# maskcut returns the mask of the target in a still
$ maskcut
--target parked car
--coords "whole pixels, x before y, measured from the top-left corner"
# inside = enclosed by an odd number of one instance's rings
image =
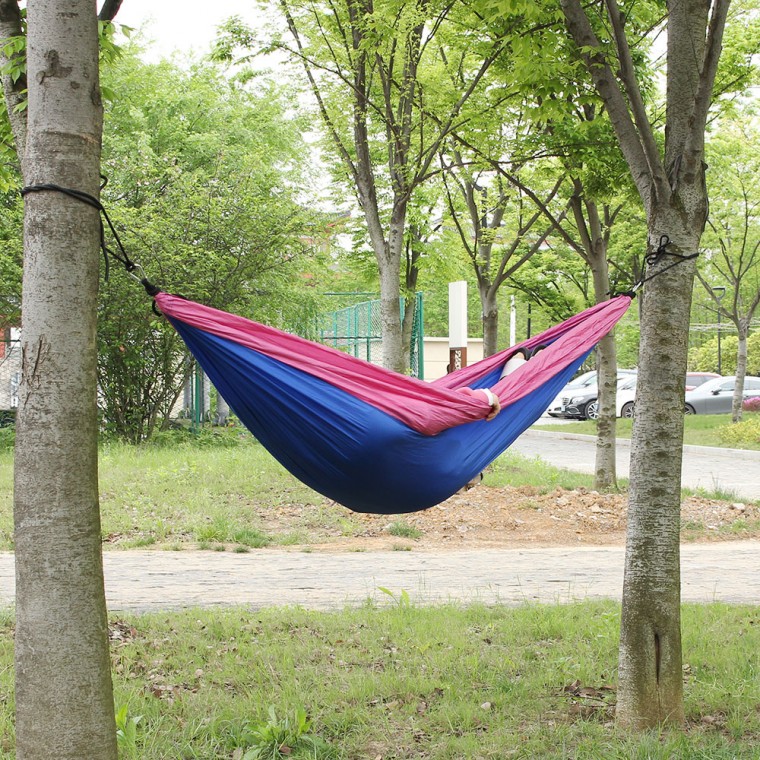
[[[718,373],[706,372],[686,372],[686,391],[690,391],[715,378],[721,377]]]
[[[572,391],[588,387],[596,384],[596,371],[591,370],[586,372],[572,380],[563,389],[554,399],[547,410],[547,414],[553,417],[562,417],[562,398]]]
[[[555,416],[577,419],[598,419],[598,390],[596,378],[594,376],[593,383],[582,387],[574,388],[567,387],[560,396],[560,410]],[[627,381],[636,374],[637,370],[618,370],[617,379],[618,383]]]
[[[691,391],[687,391],[685,395],[685,414],[718,414],[731,412],[736,376],[727,376],[712,379]],[[748,376],[744,378],[743,398],[746,399],[760,394],[760,377]]]
[[[634,414],[636,387],[636,376],[629,382],[618,384],[618,389],[616,401],[617,409],[617,416],[624,418],[632,418]],[[718,373],[696,372],[687,372],[685,380],[685,391],[691,391],[709,381],[721,377]]]

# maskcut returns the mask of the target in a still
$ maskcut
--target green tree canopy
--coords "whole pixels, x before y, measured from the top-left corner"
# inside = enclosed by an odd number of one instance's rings
[[[255,92],[229,79],[214,64],[198,63],[186,72],[167,62],[144,64],[130,47],[104,74],[104,83],[116,96],[107,106],[102,169],[110,178],[102,198],[131,257],[142,265],[147,277],[161,287],[217,307],[248,314],[268,323],[304,332],[313,317],[314,302],[302,276],[306,254],[326,223],[304,207],[309,178],[300,121],[291,114],[289,93],[270,84]],[[150,313],[144,291],[122,273],[114,272],[102,289],[99,332],[100,384],[106,422],[120,435],[136,441],[146,437],[167,414],[180,392],[187,366],[174,331]]]

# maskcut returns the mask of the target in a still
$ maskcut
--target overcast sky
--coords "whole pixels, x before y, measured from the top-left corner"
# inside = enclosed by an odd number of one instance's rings
[[[167,0],[124,0],[114,22],[145,31],[145,39],[151,41],[149,55],[150,59],[166,57],[177,51],[184,53],[192,51],[201,54],[207,52],[218,25],[228,17],[238,15],[251,24],[255,22],[257,13],[252,0]]]

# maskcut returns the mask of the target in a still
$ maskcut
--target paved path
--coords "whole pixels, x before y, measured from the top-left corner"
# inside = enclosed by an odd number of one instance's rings
[[[736,495],[738,499],[760,500],[760,451],[753,451],[695,446],[684,446],[682,473],[682,484],[691,488],[703,488],[710,491],[722,490]],[[550,464],[576,471],[594,473],[595,436],[552,432],[529,429],[512,444],[511,449],[529,457],[539,457]],[[630,441],[626,439],[617,439],[617,476],[627,478],[629,473]]]
[[[563,548],[486,550],[437,553],[414,552],[308,553],[263,549],[245,554],[211,552],[113,551],[105,553],[106,591],[110,611],[154,611],[196,606],[249,605],[254,608],[283,605],[300,605],[314,610],[360,604],[371,598],[382,604],[391,601],[378,587],[384,587],[397,594],[406,589],[415,604],[455,601],[515,604],[526,602],[564,602],[592,598],[620,598],[622,583],[624,551],[622,547],[573,547]],[[760,541],[684,545],[682,549],[683,600],[693,602],[719,601],[760,605]],[[13,554],[0,552],[0,607],[14,601]]]

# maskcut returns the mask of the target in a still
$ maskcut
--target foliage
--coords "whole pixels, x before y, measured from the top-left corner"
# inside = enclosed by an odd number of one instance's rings
[[[0,427],[0,452],[11,451],[15,444],[15,427]]]
[[[744,420],[740,422],[727,425],[721,428],[719,432],[722,444],[731,447],[738,447],[749,444],[760,444],[760,415],[756,414],[746,415]],[[760,409],[760,399],[754,399],[759,402],[756,406]]]
[[[19,326],[21,317],[21,292],[23,249],[22,235],[23,201],[17,192],[8,192],[0,196],[0,331],[6,326]]]
[[[706,300],[711,303],[710,308],[714,315],[719,310],[723,322],[732,323],[733,329],[745,337],[760,301],[760,193],[752,178],[760,171],[760,151],[757,146],[760,138],[754,104],[733,120],[725,119],[718,123],[707,145],[710,170],[707,175],[710,194],[710,218],[702,240],[704,251],[698,275],[703,287],[696,300],[697,307]]]
[[[619,635],[620,605],[610,600],[563,604],[402,606],[369,602],[362,607],[320,612],[297,608],[185,610],[144,615],[131,614],[110,620],[111,634],[120,636],[112,654],[116,701],[142,717],[137,738],[141,760],[176,758],[222,758],[243,760],[243,728],[267,725],[271,704],[281,724],[300,705],[309,718],[308,734],[330,743],[336,759],[412,757],[421,751],[429,758],[568,758],[568,747],[577,760],[686,759],[751,760],[757,757],[760,690],[757,674],[760,632],[758,607],[720,604],[683,604],[682,611],[686,662],[683,673],[689,727],[685,730],[634,734],[616,731],[610,722],[615,702],[615,661]],[[9,609],[0,611],[0,693],[13,694],[13,615]],[[0,754],[13,758],[13,699],[0,700]]]
[[[103,164],[110,181],[102,196],[130,256],[141,263],[148,278],[156,284],[207,304],[256,316],[260,321],[305,332],[313,329],[315,303],[309,281],[301,277],[309,247],[307,243],[324,221],[304,210],[298,200],[309,179],[301,169],[304,147],[299,136],[300,123],[288,116],[287,91],[271,88],[256,94],[226,80],[216,67],[199,63],[188,73],[167,62],[151,65],[142,63],[131,47],[104,74],[103,79],[119,97],[106,110]],[[151,314],[142,290],[121,273],[114,273],[102,289],[99,335],[101,401],[106,429],[134,443],[146,439],[167,419],[190,369],[178,337],[167,323]]]
[[[275,760],[286,757],[301,758],[310,758],[314,760],[327,760],[337,755],[328,743],[319,737],[310,733],[312,725],[304,709],[299,707],[283,717],[278,717],[276,709],[273,705],[269,707],[268,721],[262,723],[246,724],[241,737],[241,745],[245,750],[241,760]]]
[[[718,340],[717,335],[690,349],[688,367],[690,371],[703,371],[716,372],[718,365]],[[724,375],[733,375],[736,371],[738,340],[736,335],[724,333],[721,337],[721,368]],[[748,359],[746,374],[753,376],[760,376],[760,332],[755,332],[748,337],[747,344]]]
[[[117,743],[122,757],[127,758],[139,758],[137,742],[138,736],[138,726],[141,721],[143,716],[129,716],[128,705],[124,704],[115,714]]]
[[[387,529],[390,535],[407,538],[414,539],[418,538],[422,535],[421,531],[403,520],[396,520],[389,525]]]
[[[753,397],[744,400],[743,405],[743,410],[750,412],[760,412],[760,397]]]

